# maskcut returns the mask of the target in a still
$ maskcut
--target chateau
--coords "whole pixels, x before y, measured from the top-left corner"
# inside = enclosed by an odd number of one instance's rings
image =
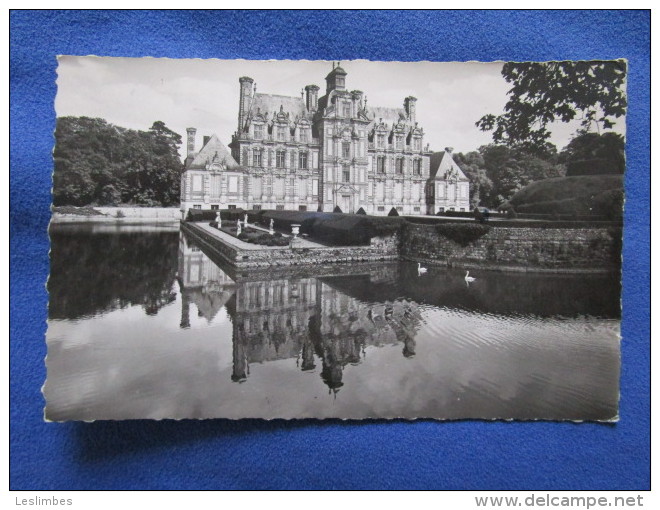
[[[434,214],[440,209],[427,197],[431,182],[445,178],[446,173],[431,175],[429,143],[425,143],[423,130],[416,120],[416,97],[408,96],[403,101],[403,108],[370,106],[363,91],[346,89],[347,73],[341,66],[333,64],[333,68],[326,78],[326,93],[319,98],[320,87],[308,84],[298,97],[258,93],[253,78],[241,77],[237,127],[227,150],[217,136],[205,137],[202,148],[196,153],[196,129],[187,129],[187,154],[181,186],[181,209],[184,216],[189,208],[209,209],[240,208],[356,213],[362,208],[367,214],[387,215],[393,207],[402,215]]]

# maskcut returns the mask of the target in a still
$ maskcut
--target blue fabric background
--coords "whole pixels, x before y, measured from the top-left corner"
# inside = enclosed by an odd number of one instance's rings
[[[10,488],[15,489],[247,489],[324,488],[363,489],[650,489],[650,124],[650,14],[644,11],[592,12],[222,12],[73,12],[13,11],[10,16],[11,72],[10,203],[10,336]],[[226,421],[46,423],[42,419],[47,295],[44,286],[49,271],[47,225],[49,217],[57,53],[83,55],[270,59],[473,60],[629,59],[629,98],[624,259],[621,421],[615,425],[558,423],[454,422]]]

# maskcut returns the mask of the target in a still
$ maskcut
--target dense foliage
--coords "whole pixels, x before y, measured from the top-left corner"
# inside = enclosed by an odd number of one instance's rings
[[[610,132],[605,134],[591,133],[584,133],[573,138],[563,151],[559,155],[559,162],[565,164],[567,168],[566,176],[581,175],[614,174],[623,174],[625,169],[625,142],[622,135]]]
[[[581,123],[581,132],[613,128],[616,119],[625,115],[627,104],[624,88],[627,68],[624,60],[614,61],[582,61],[505,63],[502,70],[503,78],[513,86],[508,92],[508,101],[504,109],[505,113],[497,116],[492,114],[483,116],[476,124],[482,131],[492,131],[494,143],[520,148],[539,155],[546,152],[548,140],[551,134],[548,128],[553,122],[569,122],[578,119]]]
[[[470,202],[471,208],[481,205],[492,208],[496,208],[511,197],[519,190],[531,182],[564,175],[565,167],[559,162],[556,151],[553,147],[543,156],[528,153],[521,149],[492,144],[481,146],[479,150],[464,154],[456,153],[453,157],[470,181]]]
[[[53,197],[54,205],[109,205],[130,204],[150,206],[176,206],[179,202],[181,165],[178,152],[182,140],[180,135],[169,130],[162,121],[156,121],[148,131],[138,131],[115,126],[100,118],[76,117],[62,117],[57,119],[55,135],[56,141],[54,152]]]
[[[519,213],[549,214],[563,219],[563,216],[601,216],[605,219],[619,221],[622,215],[623,205],[623,178],[619,175],[598,175],[590,176],[584,175],[550,179],[533,183],[516,193],[508,203]]]
[[[359,245],[368,244],[372,237],[394,234],[399,231],[406,221],[401,217],[390,217],[314,212],[280,211],[261,211],[258,215],[262,224],[267,224],[272,217],[275,228],[288,229],[294,224],[299,224],[301,233],[309,235],[315,239],[335,245]]]

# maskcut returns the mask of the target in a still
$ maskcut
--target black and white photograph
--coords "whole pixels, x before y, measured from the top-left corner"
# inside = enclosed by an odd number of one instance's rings
[[[60,56],[58,60],[50,255],[49,295],[44,418],[54,422],[143,419],[432,419],[531,420],[615,422],[619,419],[622,221],[624,202],[627,61],[623,60],[532,62],[413,62],[185,59]]]

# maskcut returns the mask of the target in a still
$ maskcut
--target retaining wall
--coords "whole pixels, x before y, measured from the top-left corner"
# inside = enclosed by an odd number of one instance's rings
[[[406,259],[434,264],[464,267],[484,267],[496,269],[579,271],[613,271],[620,269],[621,259],[621,228],[614,227],[582,228],[493,227],[482,237],[464,246],[438,233],[433,225],[406,224],[402,232],[401,256]]]
[[[267,247],[245,250],[224,242],[218,237],[193,223],[181,222],[181,229],[192,234],[196,241],[219,256],[223,260],[237,268],[258,268],[274,266],[285,266],[359,262],[394,261],[399,259],[399,235],[372,238],[370,245],[366,246],[303,248],[291,247]]]

